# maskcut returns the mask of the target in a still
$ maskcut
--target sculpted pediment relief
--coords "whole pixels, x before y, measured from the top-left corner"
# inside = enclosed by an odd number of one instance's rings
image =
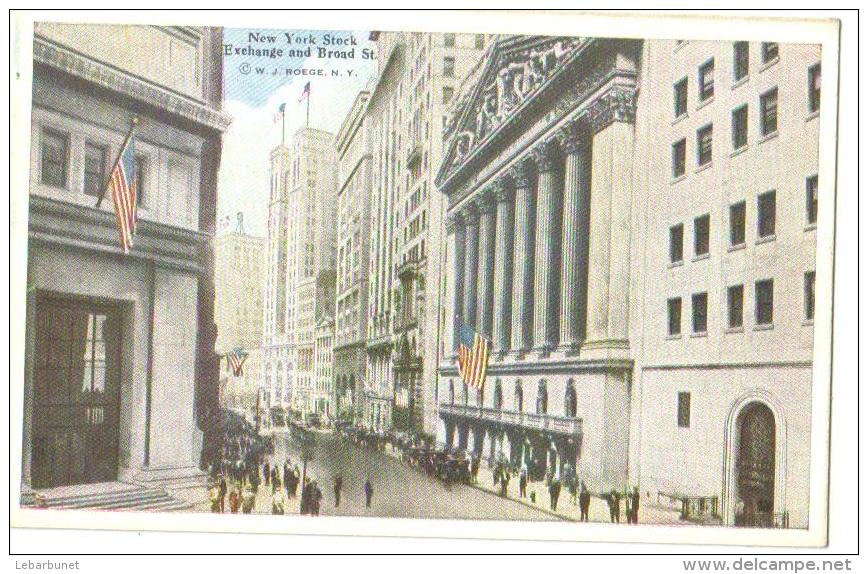
[[[553,76],[578,50],[587,39],[579,38],[555,37],[505,37],[494,45],[484,69],[474,87],[459,104],[444,134],[447,140],[451,139],[445,166],[446,172],[461,164],[474,148],[505,122]]]

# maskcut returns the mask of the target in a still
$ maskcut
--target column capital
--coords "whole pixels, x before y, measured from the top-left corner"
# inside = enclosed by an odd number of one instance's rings
[[[479,213],[476,204],[473,202],[469,202],[461,209],[461,216],[464,223],[468,226],[473,226],[478,224],[478,217]]]
[[[613,123],[618,122],[633,124],[635,120],[636,102],[636,88],[624,86],[614,86],[601,96],[588,107],[586,113],[587,122],[594,134],[604,129]]]
[[[495,198],[498,203],[504,203],[513,201],[514,197],[514,190],[508,183],[505,178],[499,178],[495,183],[494,188]]]
[[[539,173],[543,173],[548,172],[554,169],[556,159],[558,155],[559,149],[558,143],[556,138],[551,138],[536,146],[531,152],[533,161]]]
[[[480,191],[475,199],[476,205],[481,214],[493,213],[495,208],[495,192],[493,187],[491,188],[486,188]]]
[[[510,175],[513,181],[515,188],[520,188],[525,189],[530,187],[533,168],[533,162],[528,158],[520,160],[510,168]]]
[[[569,155],[577,153],[587,145],[591,134],[587,125],[583,120],[573,120],[562,126],[558,131],[557,136],[559,143],[563,149],[565,154]]]

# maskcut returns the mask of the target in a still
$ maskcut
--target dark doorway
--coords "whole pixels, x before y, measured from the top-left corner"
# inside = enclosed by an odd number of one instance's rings
[[[38,298],[36,305],[36,340],[34,352],[34,398],[33,421],[32,482],[34,488],[110,481],[117,479],[119,396],[121,341],[120,314],[114,306],[74,302],[51,298]]]
[[[738,457],[736,463],[736,477],[738,490],[736,502],[736,524],[749,527],[768,528],[774,526],[775,454],[775,422],[773,413],[765,404],[754,402],[744,407],[737,420],[738,438]]]

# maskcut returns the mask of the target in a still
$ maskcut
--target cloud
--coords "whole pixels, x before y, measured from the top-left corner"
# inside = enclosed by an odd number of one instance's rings
[[[269,157],[271,150],[281,143],[281,121],[275,122],[275,115],[281,103],[286,103],[285,136],[287,144],[291,141],[293,134],[305,124],[306,102],[297,102],[306,82],[311,81],[310,127],[337,133],[358,92],[369,87],[377,73],[376,60],[361,60],[358,56],[354,61],[309,58],[300,64],[300,68],[323,68],[325,76],[291,76],[287,83],[277,87],[262,106],[255,106],[239,99],[228,99],[224,104],[224,111],[232,117],[232,124],[224,136],[222,157],[218,183],[218,221],[230,215],[233,221],[237,212],[244,212],[245,229],[248,233],[265,236],[267,227],[267,211],[270,188]],[[227,82],[254,82],[254,76],[226,73]],[[356,32],[359,46],[370,46],[366,33]],[[352,77],[343,73],[348,67],[356,71]],[[341,77],[330,76],[333,69],[342,71]],[[227,66],[237,65],[237,61],[227,60]],[[237,89],[229,90],[227,85],[227,93],[238,93]]]

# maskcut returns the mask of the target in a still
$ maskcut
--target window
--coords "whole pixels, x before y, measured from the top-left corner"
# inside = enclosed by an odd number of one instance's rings
[[[686,139],[683,139],[672,145],[672,167],[673,177],[679,177],[684,175],[686,167]]]
[[[761,194],[758,198],[758,237],[763,238],[774,236],[775,232],[776,216],[776,194],[774,190]]]
[[[755,320],[757,325],[764,326],[772,325],[773,321],[773,280],[769,279],[756,282],[755,287]]]
[[[713,129],[711,124],[701,128],[697,132],[697,162],[700,167],[711,162],[712,158],[712,141]]]
[[[683,257],[683,224],[677,224],[677,225],[670,227],[669,247],[670,257],[670,263],[677,263],[682,261]]]
[[[743,285],[728,286],[727,293],[728,327],[731,329],[737,329],[743,327],[743,300],[744,290]]]
[[[700,67],[698,76],[699,82],[699,101],[702,102],[706,101],[713,97],[714,93],[714,60],[711,59]]]
[[[707,214],[694,219],[694,255],[697,256],[707,255],[709,251],[710,219],[710,215]]]
[[[442,93],[442,103],[446,104],[452,99],[454,91],[452,87],[448,86],[444,86]]]
[[[681,428],[689,428],[690,424],[690,401],[691,397],[689,392],[678,392],[678,409],[677,416],[678,426]]]
[[[67,135],[48,129],[43,129],[41,136],[41,183],[56,187],[65,188],[67,179],[68,148],[69,140]]]
[[[147,161],[145,157],[141,155],[135,155],[134,173],[137,204],[141,206],[145,205],[146,192],[145,194]]]
[[[730,245],[733,246],[743,245],[745,241],[745,231],[746,205],[743,201],[730,206]]]
[[[764,42],[762,45],[762,61],[765,65],[773,61],[779,57],[779,48],[777,43],[773,42]]]
[[[806,219],[808,224],[816,224],[817,220],[818,206],[818,175],[814,175],[806,178]]]
[[[708,298],[707,293],[698,293],[692,295],[692,326],[694,334],[702,334],[707,332],[707,308]]]
[[[749,70],[749,44],[745,41],[734,42],[733,49],[734,80],[738,81],[748,76]]]
[[[455,45],[455,39],[456,37],[454,33],[445,33],[444,36],[444,46],[447,47],[454,47]]]
[[[538,385],[538,388],[536,404],[536,414],[547,414],[547,386],[545,381],[541,380]]]
[[[670,298],[667,303],[668,325],[668,336],[677,336],[681,334],[681,300],[680,296],[675,298]]]
[[[815,295],[815,271],[809,271],[804,274],[804,312],[805,320],[809,321],[813,321],[814,317]]]
[[[743,105],[732,111],[732,140],[733,150],[741,149],[747,145],[748,131],[748,109],[747,105]]]
[[[564,413],[566,417],[576,417],[577,411],[577,400],[575,387],[573,382],[569,380],[565,394]]]
[[[763,94],[760,98],[761,124],[761,133],[764,137],[776,133],[778,128],[777,93],[777,87]]]
[[[688,89],[688,81],[687,77],[685,77],[674,85],[674,113],[676,118],[679,118],[687,113]]]
[[[88,142],[85,144],[84,187],[84,193],[96,197],[100,196],[106,177],[105,167],[106,149],[107,148]]]
[[[444,76],[449,77],[454,77],[455,67],[455,59],[452,57],[446,56],[448,57],[444,57],[443,64],[443,72]]]
[[[478,49],[482,49],[484,46],[485,41],[485,37],[484,34],[476,34],[475,37],[475,48]]]
[[[821,69],[819,63],[810,67],[808,71],[808,90],[809,112],[815,112],[819,110],[820,105],[821,83]]]

